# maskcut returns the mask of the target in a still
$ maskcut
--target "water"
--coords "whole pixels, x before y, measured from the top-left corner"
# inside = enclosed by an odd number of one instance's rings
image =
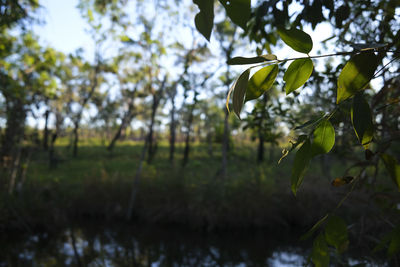
[[[205,233],[181,229],[176,227],[162,228],[155,226],[107,226],[91,225],[83,227],[72,227],[57,234],[42,233],[19,239],[10,241],[10,237],[1,243],[7,242],[0,250],[0,266],[155,266],[233,266],[237,267],[254,266],[304,266],[307,261],[309,244],[300,244],[293,235],[282,236],[278,235],[273,236],[269,233],[257,231],[246,232],[228,231],[216,233]],[[344,262],[349,266],[364,262],[366,260],[350,257]],[[379,266],[369,262],[368,266]]]

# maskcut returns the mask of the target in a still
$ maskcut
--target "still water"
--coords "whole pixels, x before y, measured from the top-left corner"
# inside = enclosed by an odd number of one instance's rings
[[[0,249],[0,266],[155,266],[247,266],[303,266],[307,264],[310,244],[302,244],[293,240],[294,234],[283,235],[278,232],[273,234],[257,231],[242,232],[230,231],[211,233],[181,229],[176,227],[162,228],[155,226],[105,226],[91,225],[83,227],[71,227],[58,234],[50,234],[46,233],[36,234],[23,238],[2,240],[3,244]],[[382,264],[370,263],[363,255],[347,256],[346,260],[341,259],[341,266],[382,266]]]

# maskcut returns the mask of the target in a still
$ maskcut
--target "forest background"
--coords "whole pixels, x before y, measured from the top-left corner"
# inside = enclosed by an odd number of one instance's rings
[[[313,240],[310,259],[316,266],[327,266],[329,261],[340,262],[341,254],[353,248],[383,253],[390,263],[397,264],[400,245],[399,202],[400,175],[399,156],[399,98],[398,57],[400,42],[399,10],[397,1],[199,1],[97,1],[81,0],[77,7],[86,25],[85,48],[66,53],[49,46],[35,33],[46,11],[37,0],[1,2],[0,86],[1,180],[0,228],[4,231],[56,231],[77,220],[140,221],[164,224],[182,224],[194,229],[249,228],[253,227],[304,233]]]

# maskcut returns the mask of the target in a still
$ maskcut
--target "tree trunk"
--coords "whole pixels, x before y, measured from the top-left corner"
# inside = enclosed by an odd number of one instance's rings
[[[50,115],[50,110],[46,110],[45,115],[45,122],[44,129],[43,144],[43,148],[46,152],[48,149],[48,140],[49,134],[48,125],[49,113]]]
[[[136,171],[135,177],[132,186],[130,200],[129,200],[126,218],[129,221],[132,217],[132,213],[135,202],[139,184],[143,166],[143,163],[146,156],[146,150],[147,152],[149,142],[151,137],[149,132],[145,140],[144,146],[143,146],[139,162],[139,165]]]
[[[261,117],[259,121],[258,130],[259,142],[257,156],[257,163],[260,163],[264,161],[264,151],[265,133],[266,129],[265,128],[265,122],[268,118],[267,117],[266,109],[268,98],[266,94],[264,94],[262,100],[261,113]]]
[[[131,120],[131,116],[129,116],[129,118],[124,117],[122,120],[121,124],[113,138],[109,145],[108,144],[107,150],[111,152],[115,146],[116,142],[120,139],[123,131],[127,126],[128,122],[129,121]]]
[[[225,109],[224,128],[223,136],[222,149],[222,153],[221,172],[221,178],[225,180],[227,176],[228,153],[229,145],[229,113],[227,109]]]
[[[155,118],[156,112],[158,105],[157,95],[153,95],[153,103],[152,108],[151,119],[149,129],[148,148],[148,155],[147,162],[149,165],[152,161],[154,156],[155,147],[154,149],[153,140],[153,135],[154,130]]]
[[[73,136],[74,136],[73,145],[73,157],[76,158],[78,154],[78,150],[79,134],[79,124],[80,118],[79,118],[75,121],[74,125]]]
[[[153,102],[152,107],[151,120],[149,130],[148,151],[148,157],[147,162],[149,165],[152,161],[154,157],[156,150],[156,145],[153,144],[154,132],[155,117],[157,112],[157,109],[159,105],[164,92],[165,86],[167,80],[167,76],[165,76],[158,91],[153,93]]]
[[[133,113],[134,106],[134,102],[135,94],[137,90],[136,86],[133,91],[128,105],[128,109],[124,115],[122,119],[121,124],[117,131],[112,140],[107,148],[107,150],[111,152],[113,149],[116,143],[121,137],[123,133],[123,132],[131,121],[134,116],[132,113]]]
[[[8,102],[7,109],[7,121],[4,138],[3,140],[2,147],[1,155],[3,160],[8,157],[13,157],[16,153],[16,149],[19,145],[21,140],[23,139],[25,122],[26,114],[22,101],[19,99],[13,99],[11,100],[7,100],[6,103]]]
[[[193,103],[191,106],[187,126],[187,130],[186,134],[185,141],[184,155],[182,163],[182,167],[185,167],[187,164],[189,159],[190,141],[190,135],[193,122],[194,114],[194,110],[197,103],[197,98],[198,92],[196,91],[195,90],[194,95]]]
[[[169,156],[169,160],[172,164],[174,161],[175,146],[176,138],[176,130],[175,111],[176,113],[175,99],[176,93],[174,93],[171,98],[172,107],[170,115],[171,115],[170,130],[170,140]]]
[[[264,159],[264,134],[262,130],[260,128],[259,131],[259,141],[257,155],[257,163],[262,163]]]

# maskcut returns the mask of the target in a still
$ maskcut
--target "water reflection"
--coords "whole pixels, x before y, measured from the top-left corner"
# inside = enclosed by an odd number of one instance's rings
[[[239,233],[207,234],[176,229],[161,229],[157,227],[144,227],[140,226],[128,227],[115,227],[107,228],[91,226],[69,229],[58,235],[41,234],[32,236],[24,240],[10,242],[0,250],[0,266],[155,266],[244,266],[303,266],[307,259],[304,255],[308,255],[309,252],[299,247],[291,247],[288,236],[273,237],[265,233]],[[352,260],[355,264],[361,262]]]

